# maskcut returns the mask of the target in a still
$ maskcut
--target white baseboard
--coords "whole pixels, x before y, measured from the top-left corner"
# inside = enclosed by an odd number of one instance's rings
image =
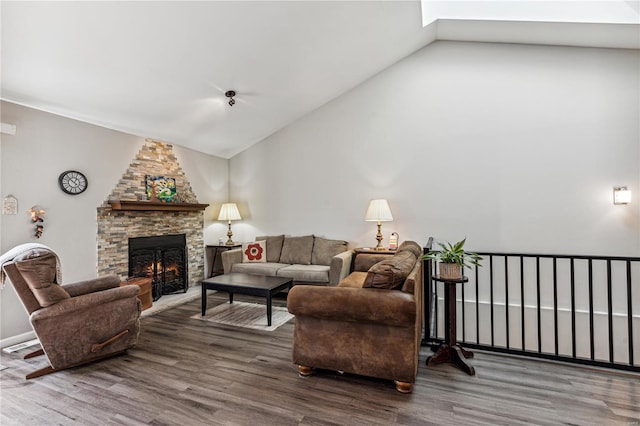
[[[5,348],[11,346],[31,340],[35,339],[37,338],[34,331],[29,331],[29,332],[18,335],[5,338],[0,340],[0,348]]]

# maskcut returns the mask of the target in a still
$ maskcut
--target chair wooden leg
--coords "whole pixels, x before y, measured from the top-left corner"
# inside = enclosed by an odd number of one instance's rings
[[[413,383],[403,382],[399,381],[395,381],[396,389],[398,392],[406,394],[411,393],[413,388]]]
[[[56,369],[49,365],[26,375],[27,380],[60,371],[88,364],[119,355],[126,352],[126,349],[118,352],[94,358],[88,361],[79,363],[72,365],[67,366],[63,368]]]
[[[299,373],[300,376],[305,377],[312,375],[313,373],[312,367],[298,365]]]
[[[23,359],[28,359],[39,356],[44,354],[44,350],[41,348],[37,350],[24,355]]]
[[[58,371],[49,365],[41,369],[35,371],[26,375],[26,379],[28,380],[34,378],[46,375],[54,372]]]

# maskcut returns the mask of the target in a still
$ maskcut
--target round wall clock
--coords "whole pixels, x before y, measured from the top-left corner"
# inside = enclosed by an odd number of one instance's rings
[[[87,189],[88,182],[86,177],[83,173],[72,170],[61,173],[58,179],[59,185],[62,190],[66,193],[73,195],[77,195],[83,192]]]

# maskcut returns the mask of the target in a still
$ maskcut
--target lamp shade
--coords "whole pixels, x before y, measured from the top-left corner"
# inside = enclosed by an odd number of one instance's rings
[[[218,220],[230,221],[235,220],[240,220],[242,219],[240,215],[237,207],[235,203],[226,203],[222,205],[219,213]]]
[[[365,215],[365,221],[392,221],[393,217],[387,200],[383,199],[376,199],[370,201],[367,211]]]

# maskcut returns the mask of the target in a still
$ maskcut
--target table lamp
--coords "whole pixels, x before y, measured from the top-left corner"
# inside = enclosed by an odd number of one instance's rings
[[[241,220],[241,216],[235,203],[226,203],[222,205],[219,213],[218,220],[223,221],[228,221],[228,233],[227,231],[228,240],[226,241],[226,245],[234,245],[232,239],[231,220]]]
[[[385,250],[381,243],[383,237],[381,231],[381,222],[386,221],[392,221],[393,217],[387,200],[383,199],[376,199],[370,201],[365,217],[364,221],[376,221],[378,230],[376,238],[377,242],[376,250]]]

